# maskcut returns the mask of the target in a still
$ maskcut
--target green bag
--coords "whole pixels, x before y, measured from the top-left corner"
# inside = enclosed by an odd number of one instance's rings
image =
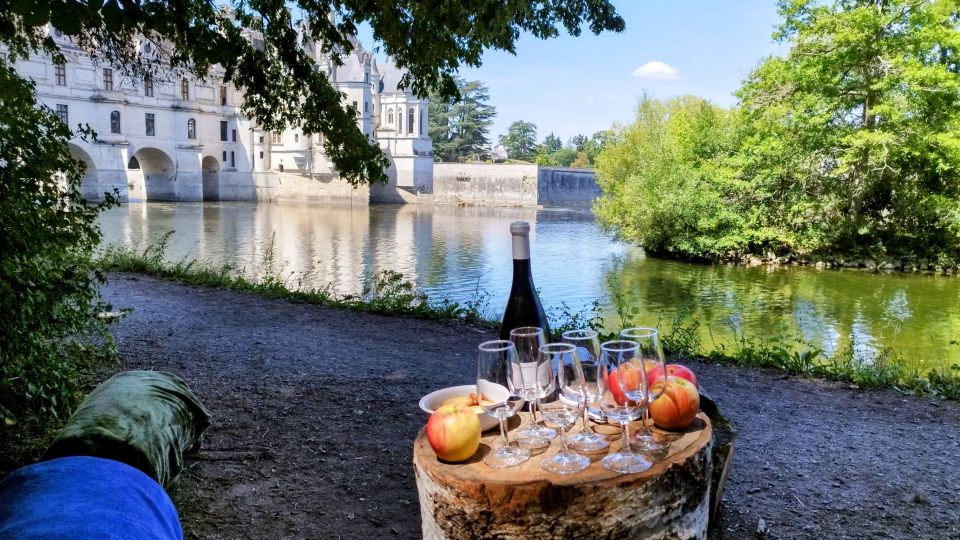
[[[167,489],[174,484],[183,467],[183,454],[199,449],[201,434],[210,425],[209,413],[181,379],[168,373],[153,371],[125,371],[112,377],[95,388],[85,399],[69,419],[45,454],[44,459],[81,455],[99,457],[123,462],[144,472]]]

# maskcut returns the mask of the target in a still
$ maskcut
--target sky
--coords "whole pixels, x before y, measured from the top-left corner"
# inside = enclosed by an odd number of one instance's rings
[[[493,142],[517,119],[532,122],[538,127],[538,141],[552,132],[565,141],[577,134],[589,135],[618,123],[625,124],[633,120],[637,100],[644,92],[658,98],[689,94],[704,97],[719,105],[735,104],[733,93],[762,58],[785,51],[785,46],[774,42],[771,36],[779,20],[776,10],[776,0],[612,0],[627,28],[620,34],[607,32],[595,37],[587,28],[578,38],[563,33],[557,38],[542,41],[525,33],[516,44],[516,56],[500,51],[486,51],[481,67],[460,70],[466,80],[479,80],[489,87],[491,104],[498,110],[491,132]]]

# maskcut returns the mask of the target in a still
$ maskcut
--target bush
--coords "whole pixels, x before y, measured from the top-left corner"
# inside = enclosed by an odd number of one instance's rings
[[[110,309],[100,299],[98,286],[104,279],[92,266],[92,253],[101,236],[95,220],[100,210],[116,201],[112,195],[101,205],[88,206],[79,191],[84,174],[84,162],[72,158],[66,143],[73,134],[50,109],[36,106],[33,84],[20,78],[14,71],[0,67],[0,417],[8,427],[31,418],[53,418],[68,414],[77,400],[80,375],[98,355],[113,353],[112,341],[105,330],[107,320],[97,315]],[[80,136],[91,136],[89,130],[79,129]]]

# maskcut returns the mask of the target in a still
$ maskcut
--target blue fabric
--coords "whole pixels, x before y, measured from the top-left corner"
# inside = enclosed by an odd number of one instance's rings
[[[113,460],[83,456],[74,456],[45,461],[18,469],[0,482],[0,539],[21,540],[46,539],[104,539],[181,540],[182,532],[176,510],[165,491],[158,483],[136,468]]]

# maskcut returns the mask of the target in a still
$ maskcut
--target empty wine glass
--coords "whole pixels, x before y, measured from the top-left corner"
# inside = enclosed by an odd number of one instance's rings
[[[646,372],[648,397],[647,404],[651,403],[662,395],[667,381],[667,373],[664,356],[659,340],[658,331],[653,328],[636,327],[622,330],[620,334],[620,338],[637,342],[639,346],[636,362]],[[649,413],[649,407],[643,407],[643,420],[641,430],[630,438],[631,449],[639,452],[654,455],[664,453],[669,449],[670,441],[665,437],[651,432],[648,427]]]
[[[480,405],[487,414],[499,420],[501,435],[501,446],[485,456],[484,463],[493,468],[501,468],[515,466],[528,460],[531,453],[526,449],[510,444],[506,426],[507,419],[515,415],[524,402],[514,382],[513,371],[516,359],[516,349],[511,341],[495,340],[480,343],[477,366],[477,394]]]
[[[517,367],[514,371],[514,380],[522,390],[523,398],[531,404],[532,422],[520,428],[516,433],[516,439],[522,445],[532,448],[541,448],[549,446],[551,440],[557,436],[556,430],[539,424],[536,412],[541,398],[552,393],[554,387],[550,365],[539,357],[539,349],[546,344],[543,328],[535,327],[520,327],[510,331],[510,341],[515,344],[517,355]]]
[[[639,346],[635,341],[620,340],[606,342],[601,345],[600,367],[603,371],[606,382],[603,393],[599,401],[602,410],[607,418],[621,424],[622,440],[620,451],[606,456],[601,463],[609,470],[624,474],[643,472],[651,467],[651,463],[641,455],[633,453],[630,449],[629,423],[641,416],[642,410],[646,405],[646,379],[642,368],[630,361],[638,355]]]
[[[543,403],[541,408],[544,418],[560,427],[561,452],[541,461],[541,467],[546,471],[558,474],[572,474],[586,469],[590,463],[589,459],[568,450],[564,431],[576,424],[582,414],[586,405],[586,395],[579,392],[573,395],[574,399],[561,399],[564,389],[580,389],[584,388],[583,373],[575,354],[576,347],[567,343],[555,343],[542,346],[539,351],[542,360],[551,366],[553,379],[557,388],[561,389],[552,400]]]
[[[562,342],[571,344],[576,348],[574,354],[580,365],[583,375],[583,383],[581,387],[561,387],[561,396],[565,399],[577,399],[582,392],[586,399],[582,420],[583,428],[580,433],[573,434],[568,437],[567,444],[576,451],[588,453],[600,451],[609,446],[606,437],[592,431],[589,426],[588,416],[590,407],[596,403],[603,391],[603,378],[601,374],[599,362],[600,350],[600,344],[597,331],[586,329],[569,330],[562,334]]]

